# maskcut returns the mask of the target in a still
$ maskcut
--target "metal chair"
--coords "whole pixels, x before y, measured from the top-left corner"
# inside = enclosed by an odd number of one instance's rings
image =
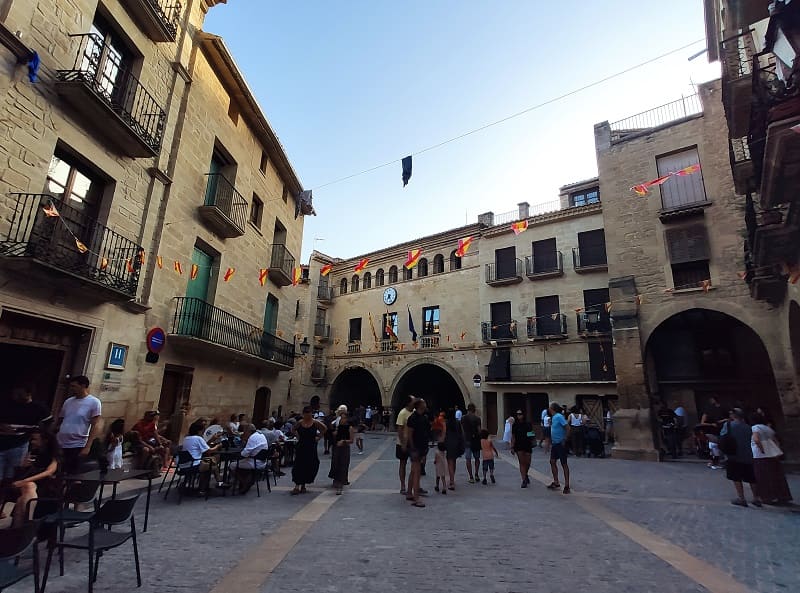
[[[254,479],[258,497],[260,497],[260,490],[259,483],[262,479],[266,481],[267,489],[271,494],[271,488],[269,480],[269,473],[274,473],[271,468],[272,458],[272,453],[271,449],[265,449],[260,451],[255,457],[254,466]],[[264,466],[261,468],[258,467],[258,462],[264,462]]]
[[[30,576],[34,577],[34,593],[41,593],[39,573],[40,572],[37,542],[37,534],[39,527],[39,521],[27,521],[22,526],[0,530],[0,591]],[[19,563],[20,556],[25,554],[31,550],[32,560],[30,565]]]
[[[178,463],[178,454],[180,451],[180,449],[174,449],[172,454],[170,463],[163,475],[162,481],[159,487],[158,492],[160,493],[164,486],[168,476],[171,469],[177,471]]]
[[[178,493],[178,505],[182,499],[183,490],[192,487],[199,476],[199,463],[194,463],[197,461],[186,451],[178,451],[177,466],[170,481],[166,492],[164,498],[167,499],[171,488],[176,477],[179,478],[177,487]],[[208,498],[208,490],[205,497]]]
[[[106,501],[94,515],[90,522],[89,533],[69,541],[57,541],[55,546],[61,549],[65,548],[87,550],[89,557],[89,574],[88,593],[93,593],[93,586],[97,579],[99,563],[104,552],[120,546],[129,540],[132,540],[137,582],[137,587],[141,587],[141,576],[135,524],[133,511],[139,496],[137,495],[131,498],[123,499],[114,499]],[[41,591],[43,593],[45,589],[53,552],[53,548],[49,548],[47,557]],[[131,529],[124,531],[112,531],[111,526],[129,524]]]

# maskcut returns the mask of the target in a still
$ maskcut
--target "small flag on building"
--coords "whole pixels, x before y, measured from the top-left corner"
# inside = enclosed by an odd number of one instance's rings
[[[127,259],[126,260],[126,268],[129,274],[134,274],[135,270],[133,266],[132,262],[130,258],[129,258]]]
[[[224,282],[229,282],[234,275],[235,273],[235,268],[231,267],[228,267],[225,273],[223,278]]]
[[[199,269],[199,266],[196,264],[192,264],[190,270],[190,279],[194,281],[197,277]]]
[[[417,333],[414,326],[413,319],[410,309],[410,306],[407,306],[408,310],[408,319],[409,331],[412,336],[412,341],[415,345],[417,342]],[[388,326],[388,321],[387,324]]]
[[[355,267],[354,269],[355,273],[359,273],[363,271],[366,267],[368,263],[369,259],[368,258],[364,258],[359,261],[359,262]]]
[[[302,269],[299,267],[293,268],[292,285],[296,286],[300,281],[302,277]]]
[[[182,275],[182,265],[178,260],[174,261],[174,271],[180,275]]]
[[[706,293],[710,290],[711,284],[710,278],[705,280],[703,280],[701,284],[703,289]]]
[[[408,256],[406,261],[404,265],[406,269],[411,269],[417,265],[420,259],[421,253],[421,249],[414,249],[409,251],[408,252]]]
[[[699,171],[701,167],[699,163],[697,163],[686,167],[675,172],[674,175],[679,176],[685,176],[690,175]]]
[[[140,250],[139,253],[139,262],[143,267],[145,264],[145,252],[144,250]]]
[[[156,263],[158,268],[161,269],[163,268],[163,261],[162,256],[158,255],[156,258]]]
[[[332,269],[332,264],[327,264],[322,267],[320,271],[320,275],[324,277],[328,275]]]
[[[456,251],[456,256],[460,258],[464,257],[469,249],[473,239],[472,237],[467,237],[462,239],[459,239],[458,244],[458,248]]]
[[[89,250],[88,249],[85,244],[78,239],[77,238],[75,239],[77,250],[81,253],[85,253]]]
[[[259,282],[262,287],[265,286],[267,280],[268,270],[269,269],[260,269],[259,272]]]
[[[44,207],[43,210],[44,214],[49,217],[59,217],[60,215],[59,213],[52,202],[51,203]]]
[[[100,261],[100,264],[99,269],[104,271],[107,267],[109,262],[108,258],[102,257]]]
[[[610,302],[608,302],[604,304],[604,308],[606,313],[610,313],[612,309],[612,303]]]
[[[511,224],[511,228],[516,236],[528,229],[528,220],[523,220]]]
[[[403,158],[402,161],[402,178],[404,188],[408,183],[412,174],[412,156],[410,155]]]

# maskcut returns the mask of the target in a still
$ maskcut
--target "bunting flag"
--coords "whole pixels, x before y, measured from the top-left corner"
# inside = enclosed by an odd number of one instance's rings
[[[133,264],[130,258],[129,257],[126,261],[126,268],[129,274],[134,274],[135,270],[134,269]]]
[[[104,270],[107,268],[109,261],[107,258],[103,257],[102,257],[100,261],[100,270]]]
[[[59,217],[60,215],[52,202],[51,203],[43,207],[43,213],[48,217]]]
[[[638,295],[636,295],[636,301],[638,305],[642,305],[645,301],[644,295],[640,294]]]
[[[371,312],[368,312],[368,317],[371,329],[372,334],[375,342],[377,343],[378,339]]]
[[[412,156],[410,155],[403,158],[402,161],[402,172],[403,188],[407,185],[411,177],[412,173]]]
[[[460,340],[463,341],[467,333],[466,331],[462,331],[460,334]]]
[[[511,228],[516,236],[528,229],[528,220],[523,220],[511,224]]]
[[[710,289],[711,287],[711,283],[710,279],[707,279],[702,281],[701,285],[703,289],[703,291],[707,293]]]
[[[577,313],[581,313],[584,309],[585,308],[576,308],[575,311]]]
[[[332,264],[327,264],[322,267],[320,271],[320,276],[325,277],[329,274],[332,269]]]
[[[259,272],[259,282],[262,287],[264,287],[267,281],[268,269],[260,269]]]
[[[612,309],[612,303],[610,302],[608,302],[604,304],[604,308],[606,313],[610,313]]]
[[[559,314],[558,313],[554,313],[550,315],[550,316],[553,321],[557,320]]]
[[[225,273],[223,278],[224,282],[229,282],[234,275],[235,273],[235,268],[231,267],[228,267]]]
[[[366,267],[368,263],[369,259],[368,258],[364,258],[359,261],[359,262],[355,267],[354,269],[355,273],[359,273],[363,271]]]
[[[174,271],[180,275],[182,275],[182,266],[180,262],[176,260],[175,262],[174,260]]]
[[[737,276],[738,276],[740,280],[745,280],[747,276],[747,271],[741,271],[737,272]]]
[[[696,164],[693,164],[673,173],[673,175],[680,176],[686,176],[694,173],[700,170],[700,163]]]
[[[76,246],[79,252],[81,253],[85,253],[89,250],[88,249],[84,243],[79,240],[79,239],[75,238]]]
[[[163,261],[162,256],[158,255],[156,258],[157,267],[160,269],[164,268],[163,267]]]
[[[700,164],[698,163],[686,167],[677,171],[671,172],[650,181],[632,186],[630,190],[640,197],[644,197],[648,194],[651,187],[660,186],[673,176],[677,176],[681,177],[690,175],[700,171]]]
[[[408,321],[409,331],[412,336],[412,343],[417,344],[417,333],[414,326],[413,319],[410,309],[410,306],[407,306],[408,310]],[[388,326],[388,321],[387,324]]]
[[[456,252],[456,257],[463,258],[466,254],[473,240],[472,236],[461,239],[459,239],[458,244],[458,248]]]
[[[277,336],[282,338],[283,336],[283,331],[279,329],[279,330],[276,331],[276,334]]]
[[[199,266],[196,264],[192,264],[190,270],[190,279],[194,281],[197,277],[199,269]]]
[[[302,277],[302,269],[299,267],[297,267],[293,269],[292,280],[292,286],[296,286],[300,281]]]
[[[145,252],[143,249],[139,251],[139,262],[143,267],[145,264]]]
[[[411,269],[416,266],[419,262],[422,250],[420,249],[414,249],[409,251],[408,252],[408,256],[406,261],[404,265],[406,269]]]

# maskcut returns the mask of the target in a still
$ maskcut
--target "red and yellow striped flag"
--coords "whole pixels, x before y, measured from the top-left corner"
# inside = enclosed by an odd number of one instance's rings
[[[674,175],[681,176],[685,176],[690,175],[699,171],[701,167],[699,163],[697,163],[686,167],[678,171],[674,172]]]
[[[701,285],[703,289],[706,293],[710,290],[711,286],[711,282],[710,279],[707,279],[702,281]]]
[[[174,260],[174,271],[180,275],[182,275],[182,266],[180,262],[176,260],[175,262]]]
[[[51,203],[46,206],[43,209],[44,214],[49,217],[59,217],[60,215],[56,208],[55,208],[54,204]]]
[[[606,313],[610,313],[612,309],[612,302],[608,302],[604,304],[604,308]]]
[[[89,250],[88,249],[85,244],[78,239],[77,238],[75,239],[77,250],[81,253],[85,253]]]
[[[467,237],[465,238],[459,239],[458,244],[458,248],[456,251],[456,256],[460,258],[464,257],[469,249],[473,240],[473,237]]]
[[[511,228],[516,236],[528,229],[528,220],[523,220],[511,224]]]
[[[157,255],[156,259],[156,263],[158,268],[161,269],[163,268],[163,261],[162,256],[158,255]]]
[[[299,283],[302,277],[302,269],[299,267],[297,267],[293,269],[292,280],[292,285],[295,286]]]
[[[404,265],[406,269],[411,269],[416,266],[419,262],[421,254],[421,249],[414,249],[409,251],[408,252],[408,256],[406,261]]]
[[[368,258],[364,258],[359,261],[359,262],[355,267],[354,269],[355,273],[359,273],[363,271],[366,267],[368,263],[369,259]]]
[[[99,269],[104,271],[107,267],[109,262],[108,258],[102,257],[100,261],[100,264]]]
[[[229,282],[234,275],[235,273],[235,268],[231,267],[228,267],[225,273],[223,278],[224,282]]]
[[[262,287],[265,286],[267,280],[268,270],[269,269],[260,269],[259,272],[259,282]]]
[[[322,267],[320,271],[320,275],[324,277],[328,275],[332,269],[332,264],[327,264]]]
[[[139,255],[139,261],[142,266],[146,265],[145,264],[145,252],[144,250],[140,250]]]
[[[192,264],[190,270],[190,278],[191,280],[195,280],[198,274],[199,268],[200,267],[196,264]]]
[[[129,257],[127,260],[126,258],[126,268],[129,274],[133,274],[135,271],[132,261]]]

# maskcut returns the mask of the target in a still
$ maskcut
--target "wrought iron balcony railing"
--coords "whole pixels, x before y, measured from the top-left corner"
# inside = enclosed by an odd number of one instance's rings
[[[295,260],[284,244],[277,243],[272,245],[269,272],[270,278],[280,286],[285,286],[292,283],[293,270],[295,266]]]
[[[579,334],[596,334],[609,333],[612,331],[610,314],[606,311],[604,305],[598,308],[588,309],[576,314],[576,319]]]
[[[562,337],[567,335],[567,322],[566,315],[560,314],[542,315],[535,317],[530,317],[526,318],[527,338],[547,338]]]
[[[589,361],[566,361],[564,362],[548,362],[514,363],[510,364],[510,375],[508,380],[518,382],[577,382],[600,381],[615,381],[615,373],[612,369],[608,371],[593,370]]]
[[[491,341],[509,341],[517,338],[517,322],[514,320],[509,320],[505,321],[498,321],[482,322],[481,327],[482,339],[485,344]]]
[[[46,194],[10,194],[16,198],[11,216],[11,223],[5,240],[0,241],[0,256],[30,258],[59,272],[69,274],[120,293],[132,299],[136,295],[141,264],[142,247],[96,221],[57,197]],[[59,213],[58,217],[47,216],[42,208],[52,203]],[[87,252],[81,253],[77,248],[76,239],[86,246]]]
[[[359,342],[351,342],[347,344],[347,353],[350,354],[360,354],[361,352],[361,343]]]
[[[395,351],[399,349],[398,341],[390,339],[381,339],[380,342],[380,352],[386,352]]]
[[[702,114],[703,110],[699,95],[695,94],[683,98],[620,120],[610,124],[612,142],[623,140],[625,137],[636,134],[692,116]]]
[[[605,269],[607,269],[607,255],[605,246],[588,249],[586,248],[582,249],[577,247],[572,249],[573,255],[573,262],[574,268],[577,272]]]
[[[219,173],[208,173],[204,205],[200,208],[200,212],[204,219],[215,227],[218,233],[227,238],[242,236],[245,232],[248,210],[248,203],[225,176]]]
[[[145,145],[151,155],[156,155],[160,150],[164,131],[166,116],[164,111],[155,99],[133,74],[129,66],[117,51],[106,45],[105,40],[96,33],[69,35],[79,40],[79,48],[73,68],[57,71],[57,81],[61,84],[71,85],[77,83],[88,90]],[[105,127],[101,120],[95,118],[98,127]],[[132,154],[129,156],[149,156],[144,154]]]
[[[440,335],[428,335],[426,336],[422,336],[420,340],[420,344],[421,348],[425,349],[438,348],[440,344]]]
[[[720,42],[720,51],[723,72],[723,76],[729,81],[750,76],[752,74],[753,58],[756,53],[752,29],[745,32],[725,39]]]
[[[500,285],[513,283],[521,281],[524,273],[524,264],[522,260],[517,257],[512,260],[502,261],[495,263],[486,264],[486,283],[490,285]]]
[[[290,368],[294,366],[295,345],[285,341],[270,333],[200,299],[189,297],[175,297],[176,303],[171,334],[195,338]]]
[[[561,251],[556,251],[551,253],[534,257],[533,255],[525,258],[526,268],[526,274],[529,278],[533,279],[538,277],[555,276],[563,274],[563,255]]]
[[[320,284],[318,287],[318,295],[317,297],[318,301],[326,303],[332,301],[334,296],[334,288],[326,284]]]

